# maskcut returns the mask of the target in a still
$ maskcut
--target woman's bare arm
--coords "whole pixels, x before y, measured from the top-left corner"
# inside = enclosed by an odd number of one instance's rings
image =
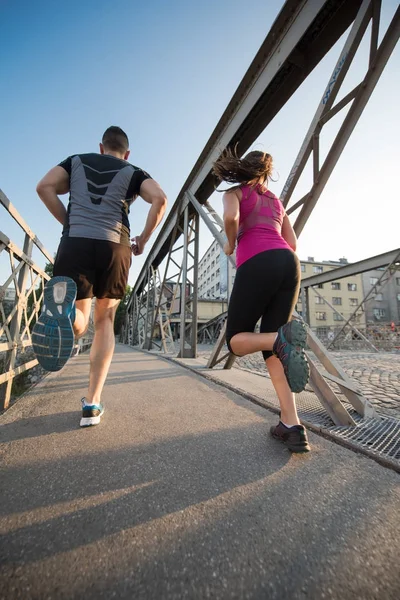
[[[281,233],[282,236],[291,248],[296,252],[297,246],[297,238],[290,221],[287,215],[285,214],[283,221]]]
[[[240,211],[240,201],[236,190],[232,191],[229,191],[224,194],[223,198],[224,214],[223,212],[224,227],[228,242],[225,248],[225,253],[229,255],[233,254],[235,248],[239,225]]]

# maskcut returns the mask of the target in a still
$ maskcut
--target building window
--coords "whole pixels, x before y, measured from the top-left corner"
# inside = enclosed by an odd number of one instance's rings
[[[325,303],[324,299],[318,296],[315,299],[315,303],[318,304],[323,304]]]
[[[323,267],[321,266],[314,266],[313,268],[313,272],[316,273],[323,273]]]
[[[219,267],[216,271],[216,275],[217,277],[220,275],[220,271]]]
[[[352,283],[348,283],[348,291],[357,291],[357,284]]]
[[[216,259],[215,259],[217,264],[218,264],[220,259],[220,255],[218,254],[217,253]]]
[[[378,308],[374,308],[373,311],[375,317],[379,319],[385,317],[386,313],[385,309]]]
[[[210,266],[208,266],[207,269],[207,273],[211,272],[210,271]]]
[[[376,277],[370,277],[370,283],[371,285],[375,285],[378,281],[378,278]]]
[[[211,273],[211,281],[213,281],[215,276],[215,274],[213,273]]]
[[[326,319],[326,313],[324,312],[316,312],[316,320],[323,321],[327,320]]]
[[[396,277],[396,283],[399,287],[400,285],[400,277]]]
[[[328,332],[328,328],[326,327],[317,327],[317,331],[316,332],[318,337],[322,338],[326,337]]]
[[[358,304],[358,299],[356,298],[350,298],[349,300],[350,306],[357,306]]]
[[[306,272],[306,266],[305,264],[301,264],[301,272]]]
[[[340,297],[333,297],[332,300],[333,305],[342,305],[342,298]]]
[[[325,284],[319,284],[313,287],[316,287],[318,289],[323,289],[324,285]]]
[[[207,286],[210,282],[210,278],[207,278]]]
[[[297,302],[298,303],[302,303],[302,299],[301,296],[299,296]]]
[[[376,293],[375,300],[376,301],[381,302],[383,300],[383,296],[382,293],[378,293],[377,295]]]
[[[332,290],[340,290],[341,288],[341,283],[337,282],[332,282],[331,285]]]
[[[344,320],[342,316],[343,315],[337,314],[339,313],[334,313],[333,316],[333,320],[336,321],[340,321]]]
[[[215,267],[215,263],[214,259],[211,263],[211,267],[212,269]]]
[[[210,291],[212,295],[213,293],[214,295],[214,290],[215,290],[214,286],[212,286]]]
[[[397,299],[400,303],[400,293],[398,294],[397,295]]]
[[[217,282],[215,287],[217,291],[220,289],[220,284],[221,283]]]

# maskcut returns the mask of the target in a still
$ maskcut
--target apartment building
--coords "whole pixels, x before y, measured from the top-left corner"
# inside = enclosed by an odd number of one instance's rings
[[[309,289],[309,323],[312,328],[316,328],[318,333],[322,335],[330,330],[338,327],[345,320],[349,319],[364,297],[362,275],[358,274],[335,281],[319,285]],[[345,258],[335,261],[315,261],[313,256],[301,261],[301,274],[303,279],[341,267],[348,262]],[[363,311],[359,311],[352,319],[352,323],[357,327],[365,327],[365,315]],[[296,306],[300,316],[304,313],[301,295]]]
[[[356,275],[321,285],[309,290],[310,318],[311,327],[319,329],[321,334],[337,327],[351,316],[354,311],[382,275],[382,268],[378,270]],[[199,263],[199,298],[212,299],[229,299],[235,276],[235,270],[221,249],[217,241],[214,241],[205,253]],[[399,275],[392,278],[383,288],[368,301],[363,310],[359,310],[351,322],[357,327],[362,328],[371,323],[400,323],[400,270]],[[317,261],[311,256],[306,260],[301,260],[301,273],[302,279],[341,267],[349,262],[343,257],[337,261]],[[297,306],[297,312],[303,313],[302,299],[300,296]]]
[[[364,294],[365,296],[369,295],[368,299],[365,305],[365,311],[367,323],[390,323],[394,322],[397,326],[400,322],[400,270],[382,287],[377,285],[382,276],[385,268],[368,271],[362,275]]]
[[[235,276],[235,270],[230,263],[217,241],[214,241],[205,253],[199,263],[198,274],[199,297],[213,299],[228,298],[230,294]]]
[[[311,289],[309,293],[310,311],[310,327],[328,329],[339,325],[344,319],[348,319],[363,298],[363,284],[361,275],[356,275],[336,282],[320,285],[314,293]],[[199,264],[199,298],[229,298],[235,275],[235,270],[230,264],[218,243],[214,241],[204,254]],[[347,263],[346,258],[338,261],[315,261],[312,256],[305,260],[301,261],[301,269],[302,279],[340,267]],[[365,319],[361,311],[352,322],[360,327],[365,326]],[[296,308],[301,315],[303,311],[301,299],[300,297]],[[329,306],[328,302],[335,308],[337,313]]]

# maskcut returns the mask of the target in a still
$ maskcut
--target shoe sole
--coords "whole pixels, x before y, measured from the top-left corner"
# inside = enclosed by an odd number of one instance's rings
[[[76,297],[76,284],[71,278],[61,276],[52,278],[46,285],[44,291],[44,304],[45,308],[40,315],[32,331],[32,346],[39,364],[47,371],[57,371],[61,369],[70,357],[74,346],[74,334],[70,317]]]
[[[94,426],[99,424],[101,419],[101,416],[97,416],[95,417],[85,417],[87,418],[82,417],[80,421],[80,427],[85,427]]]
[[[292,392],[297,393],[304,391],[309,379],[310,372],[309,367],[304,350],[299,351],[295,350],[292,350],[287,368],[287,372],[286,374],[289,385]]]
[[[296,319],[290,322],[290,333],[291,339],[290,343],[295,346],[304,349],[306,344],[307,338],[307,331],[304,323]]]
[[[308,364],[304,350],[307,339],[307,332],[306,328],[302,322],[296,320],[291,322],[290,336],[291,338],[290,344],[296,348],[291,352],[287,368],[287,379],[292,392],[299,393],[304,390],[308,382],[310,373]]]
[[[87,427],[94,426],[100,424],[101,417],[103,416],[104,412],[104,407],[103,409],[99,415],[92,417],[82,417],[80,421],[80,427]]]

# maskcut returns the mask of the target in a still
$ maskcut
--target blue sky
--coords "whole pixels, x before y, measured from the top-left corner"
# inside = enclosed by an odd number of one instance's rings
[[[111,124],[117,124],[127,131],[131,142],[131,161],[149,171],[167,192],[171,206],[188,174],[283,4],[280,0],[254,0],[250,5],[240,0],[203,0],[198,2],[150,0],[146,3],[124,0],[116,2],[87,0],[64,2],[0,0],[0,78],[2,85],[0,120],[0,186],[49,250],[55,253],[61,229],[35,195],[36,182],[53,166],[72,153],[96,151],[104,129]],[[300,257],[314,256],[318,259],[333,259],[344,255],[353,261],[399,246],[400,215],[397,178],[400,130],[398,113],[400,53],[397,48],[319,203],[301,237],[299,247]],[[279,194],[328,80],[340,49],[338,45],[322,62],[254,145],[273,153],[279,180],[270,187]],[[131,211],[131,235],[140,233],[148,207],[139,200]],[[3,209],[0,214],[0,228],[21,247],[22,239],[17,227],[6,218]],[[385,25],[398,4],[393,0],[383,0]],[[362,57],[354,66],[350,80],[356,83],[366,64]],[[136,259],[129,279],[133,283],[143,259]],[[326,147],[335,127],[332,122],[322,142]],[[205,250],[210,239],[203,227],[201,250]],[[217,209],[221,206],[220,195],[211,199]]]

